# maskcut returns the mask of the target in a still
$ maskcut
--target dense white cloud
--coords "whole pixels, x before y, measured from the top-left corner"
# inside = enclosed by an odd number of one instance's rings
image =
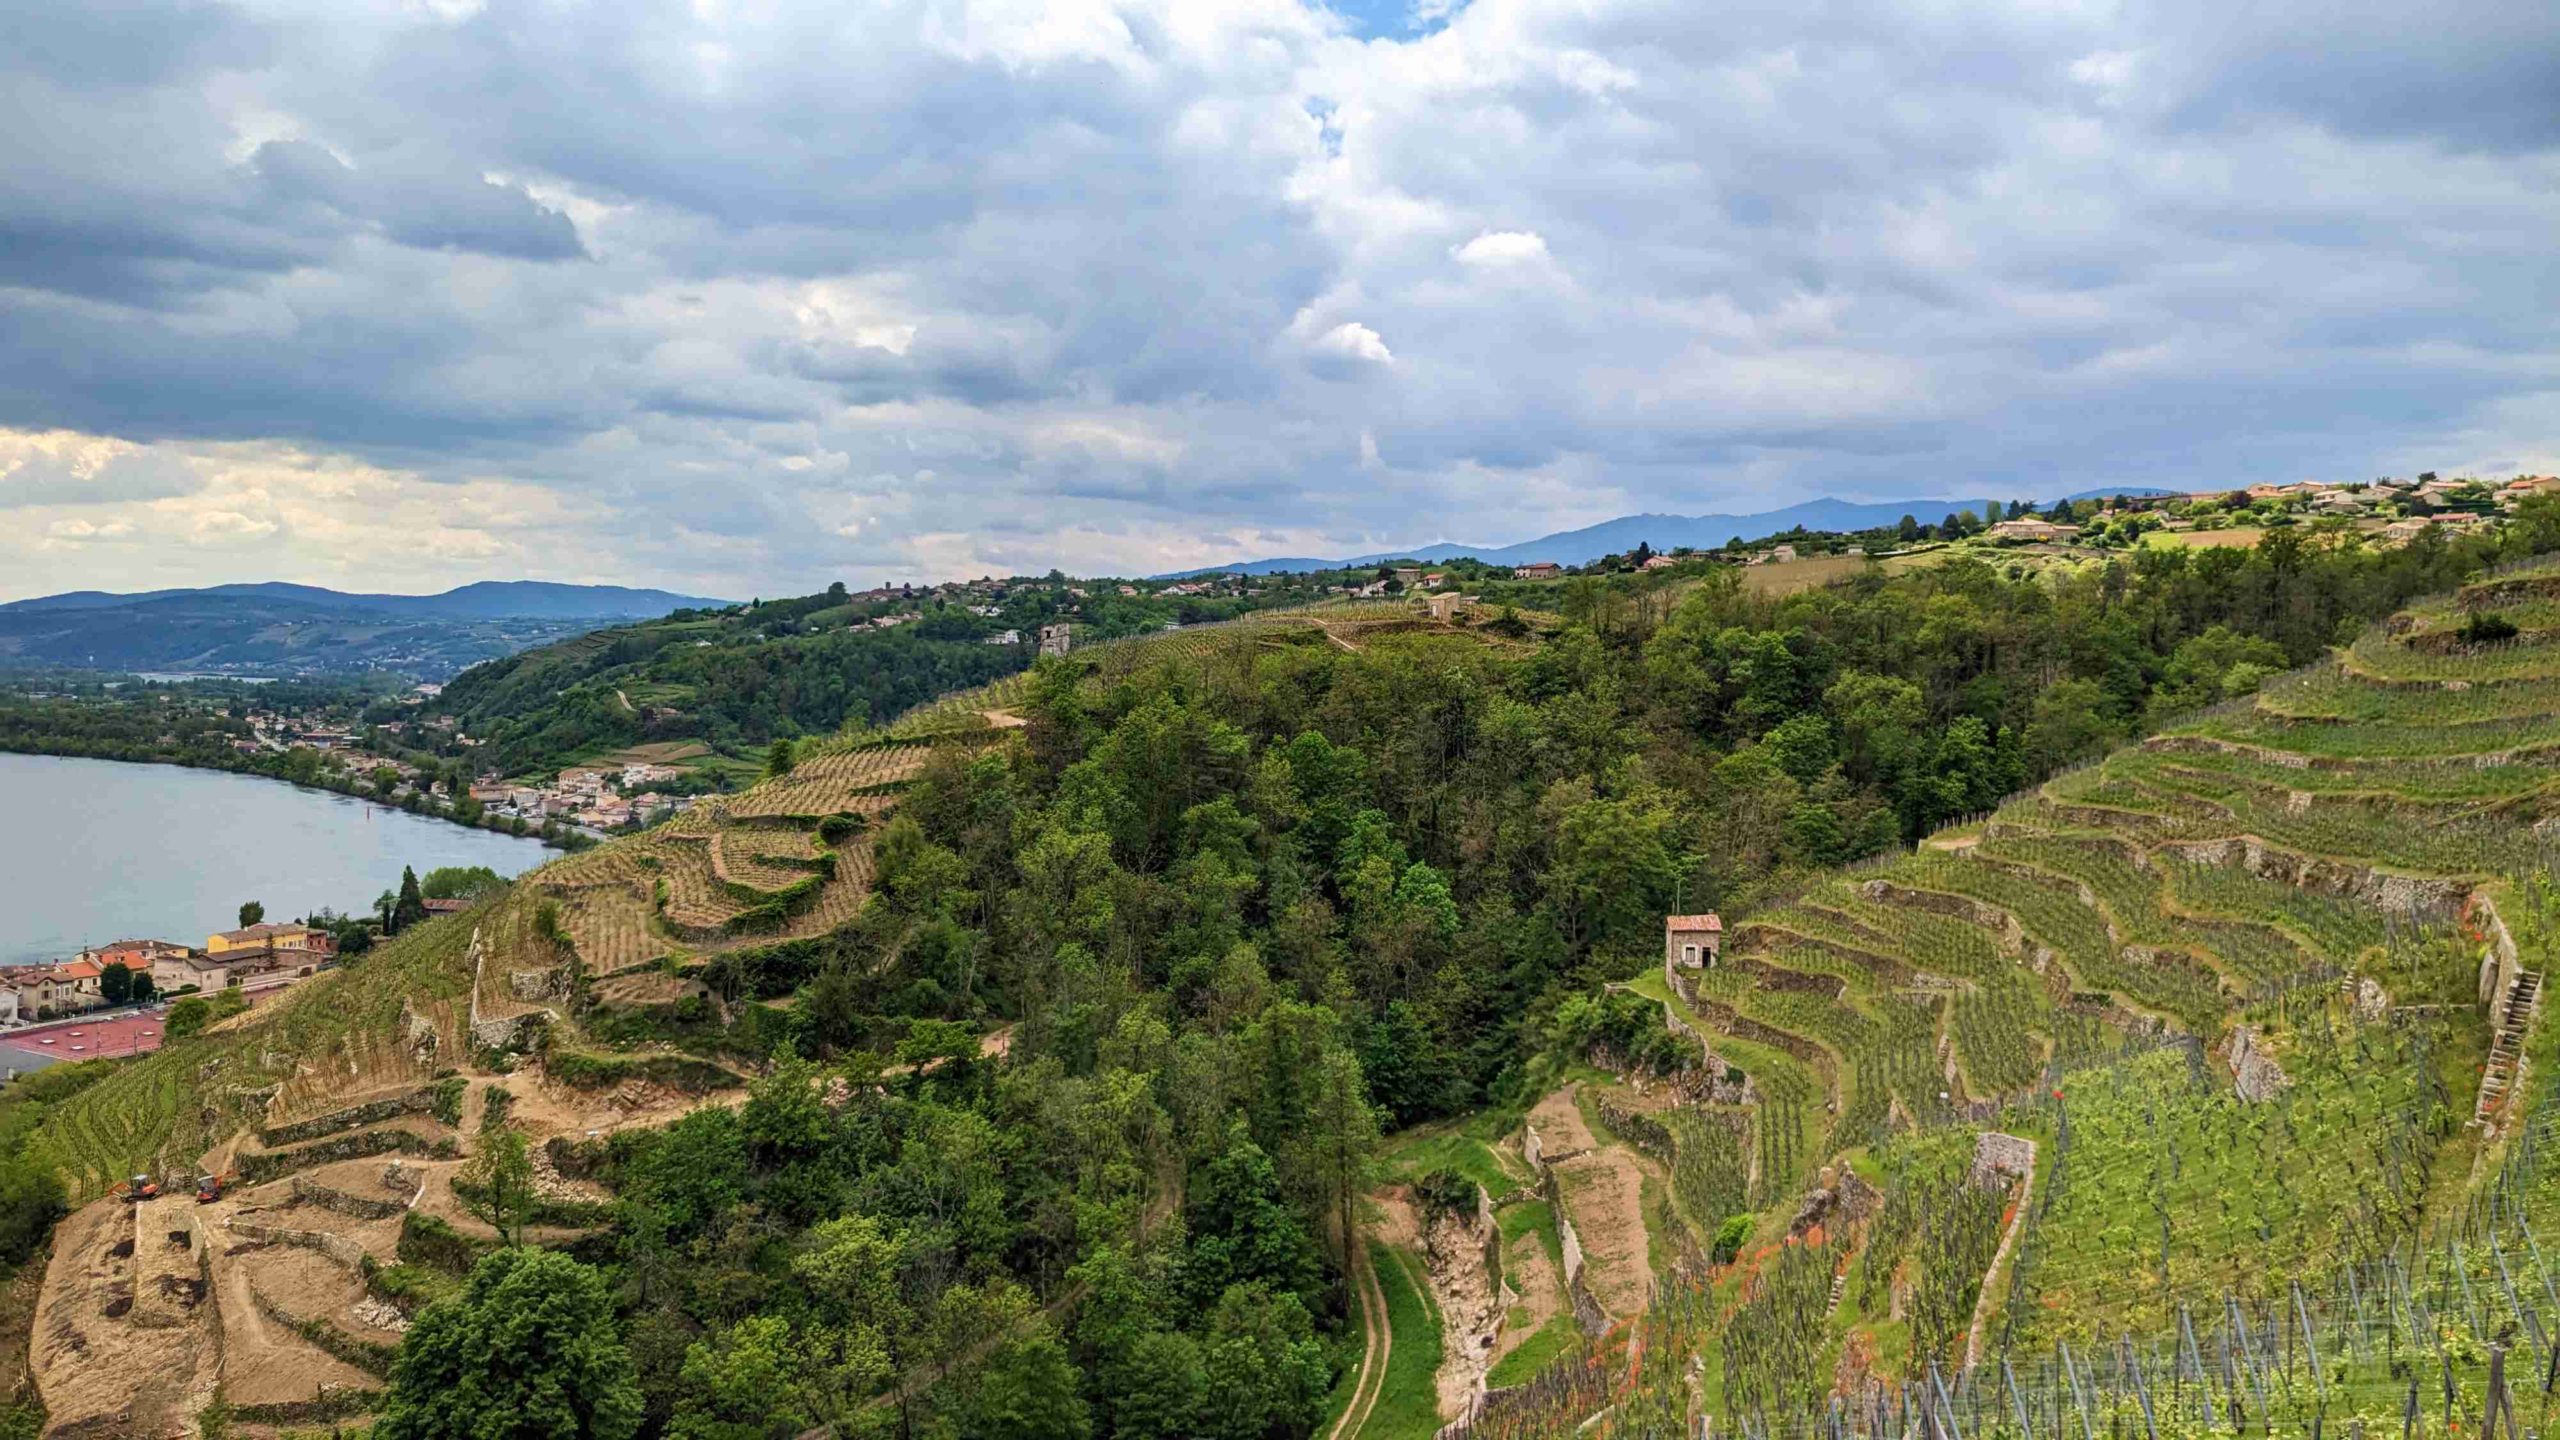
[[[654,582],[725,594],[986,569],[1144,568],[1454,536],[1500,541],[1633,509],[1752,508],[1810,494],[2022,493],[2441,468],[2553,467],[2560,367],[2548,297],[2559,290],[2560,19],[2543,7],[2164,3],[1698,7],[1673,1],[883,0],[859,6],[149,0],[30,11],[0,58],[0,202],[0,593],[333,573],[425,586],[505,573]]]

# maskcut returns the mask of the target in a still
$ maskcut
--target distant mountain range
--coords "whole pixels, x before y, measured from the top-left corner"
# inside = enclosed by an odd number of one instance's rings
[[[476,583],[435,595],[352,594],[303,584],[272,582],[120,594],[85,590],[0,604],[0,667],[283,676],[340,675],[382,670],[422,680],[442,680],[473,664],[616,623],[653,618],[684,608],[722,608],[732,603],[645,589],[523,581]]]
[[[1746,543],[1799,528],[1811,531],[1857,531],[1896,524],[1906,513],[1923,523],[1935,523],[1958,509],[1981,514],[1992,500],[1921,498],[1868,502],[1845,501],[1826,497],[1771,511],[1739,515],[1631,515],[1514,544],[1482,545],[1443,541],[1417,547],[1338,558],[1280,557],[1189,569],[1164,578],[1216,573],[1264,574],[1362,566],[1403,558],[1426,563],[1468,557],[1495,564],[1524,564],[1543,561],[1577,566],[1648,543],[1656,550],[1717,548],[1738,537]],[[2128,495],[2144,496],[2176,493],[2151,487],[2123,487],[2093,490],[2063,497],[2072,500]]]
[[[247,599],[308,606],[337,613],[367,613],[418,619],[578,619],[650,618],[683,608],[723,608],[735,602],[684,596],[660,590],[533,581],[489,581],[470,584],[434,595],[352,593],[287,582],[263,582],[127,593],[76,591],[0,604],[0,612],[51,610],[92,610],[188,599]]]

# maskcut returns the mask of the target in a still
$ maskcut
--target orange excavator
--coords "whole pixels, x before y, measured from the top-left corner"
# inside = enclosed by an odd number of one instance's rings
[[[196,1201],[200,1204],[214,1203],[222,1199],[226,1187],[233,1181],[234,1177],[228,1174],[199,1176],[196,1181]]]
[[[116,1188],[115,1194],[129,1203],[137,1204],[159,1197],[160,1187],[157,1180],[146,1174],[135,1174]]]

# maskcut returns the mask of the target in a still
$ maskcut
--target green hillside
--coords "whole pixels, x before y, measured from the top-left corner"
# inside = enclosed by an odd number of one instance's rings
[[[1825,1097],[1814,1140],[1788,1152],[1800,1183],[1834,1155],[1881,1193],[1870,1217],[1806,1226],[1791,1201],[1760,1210],[1740,1263],[1672,1279],[1641,1326],[1599,1344],[1644,1346],[1632,1379],[1504,1396],[1470,1434],[1565,1435],[1592,1413],[1675,1415],[1695,1403],[1751,1426],[1895,1432],[1922,1424],[2014,1435],[2038,1426],[2152,1426],[2182,1434],[2249,1425],[2398,1423],[2418,1376],[2428,1422],[2478,1417],[2490,1347],[2510,1344],[2533,1377],[2551,1360],[2552,1282],[2538,1238],[2560,1229],[2560,1185],[2542,1163],[2560,1102],[2550,1027],[2534,1023],[2560,908],[2543,822],[2560,808],[2549,738],[2560,671],[2560,567],[2539,561],[2406,612],[2323,661],[2013,798],[1984,818],[1740,916],[1724,964],[1698,975],[1652,971],[1634,983],[1723,1052],[1731,1035],[1755,1038],[1761,1081],[1785,1073]],[[1978,1131],[2034,1141],[2033,1184],[1970,1184]],[[2441,642],[2474,615],[2512,623],[2512,637],[2484,645]],[[1696,1388],[1671,1360],[1694,1350],[1706,1363]]]
[[[2411,1377],[2475,1426],[2491,1343],[2538,1375],[2559,1317],[2538,1239],[2560,1227],[2541,1162],[2558,1056],[2534,1016],[2555,907],[2541,827],[2560,779],[2560,563],[2504,556],[2499,538],[2378,552],[2345,535],[2007,574],[1971,560],[1780,595],[1707,576],[1666,611],[1580,602],[1572,622],[1337,603],[1096,645],[798,749],[790,773],[522,877],[503,895],[46,1107],[20,1154],[87,1195],[386,1088],[461,1079],[514,1092],[514,1120],[576,1192],[546,1191],[544,1236],[604,1270],[650,1433],[857,1433],[1305,1436],[1338,1409],[1363,1433],[1419,1434],[1474,1409],[1471,1434],[1632,1434],[1848,1432],[1953,1431],[2135,1433],[2227,1426],[2232,1403],[2287,1432],[2397,1419]],[[1725,920],[1720,964],[1665,970],[1662,917],[1715,907]],[[468,1165],[490,1128],[446,1123],[420,1165]],[[404,1300],[454,1283],[396,1278]]]
[[[842,586],[812,596],[765,601],[714,611],[680,611],[664,619],[600,630],[477,666],[453,680],[436,704],[485,744],[477,755],[513,774],[534,774],[638,745],[737,758],[780,738],[828,735],[849,724],[883,722],[935,699],[1028,668],[1039,626],[1065,622],[1081,644],[1230,618],[1260,607],[1303,601],[1308,581],[1259,581],[1252,596],[1170,595],[1159,586],[1123,597],[1107,582],[1051,578],[849,595]],[[1009,631],[1023,640],[993,644]]]

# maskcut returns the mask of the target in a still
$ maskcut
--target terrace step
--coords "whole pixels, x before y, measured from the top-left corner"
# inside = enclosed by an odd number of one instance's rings
[[[2483,1072],[2475,1108],[2475,1121],[2486,1122],[2501,1106],[2515,1085],[2521,1063],[2523,1041],[2537,1007],[2542,978],[2537,972],[2520,972],[2497,1007],[2497,1026]]]
[[[1836,1314],[1840,1308],[1845,1295],[1846,1271],[1844,1269],[1835,1273],[1826,1308],[1826,1318]]]

